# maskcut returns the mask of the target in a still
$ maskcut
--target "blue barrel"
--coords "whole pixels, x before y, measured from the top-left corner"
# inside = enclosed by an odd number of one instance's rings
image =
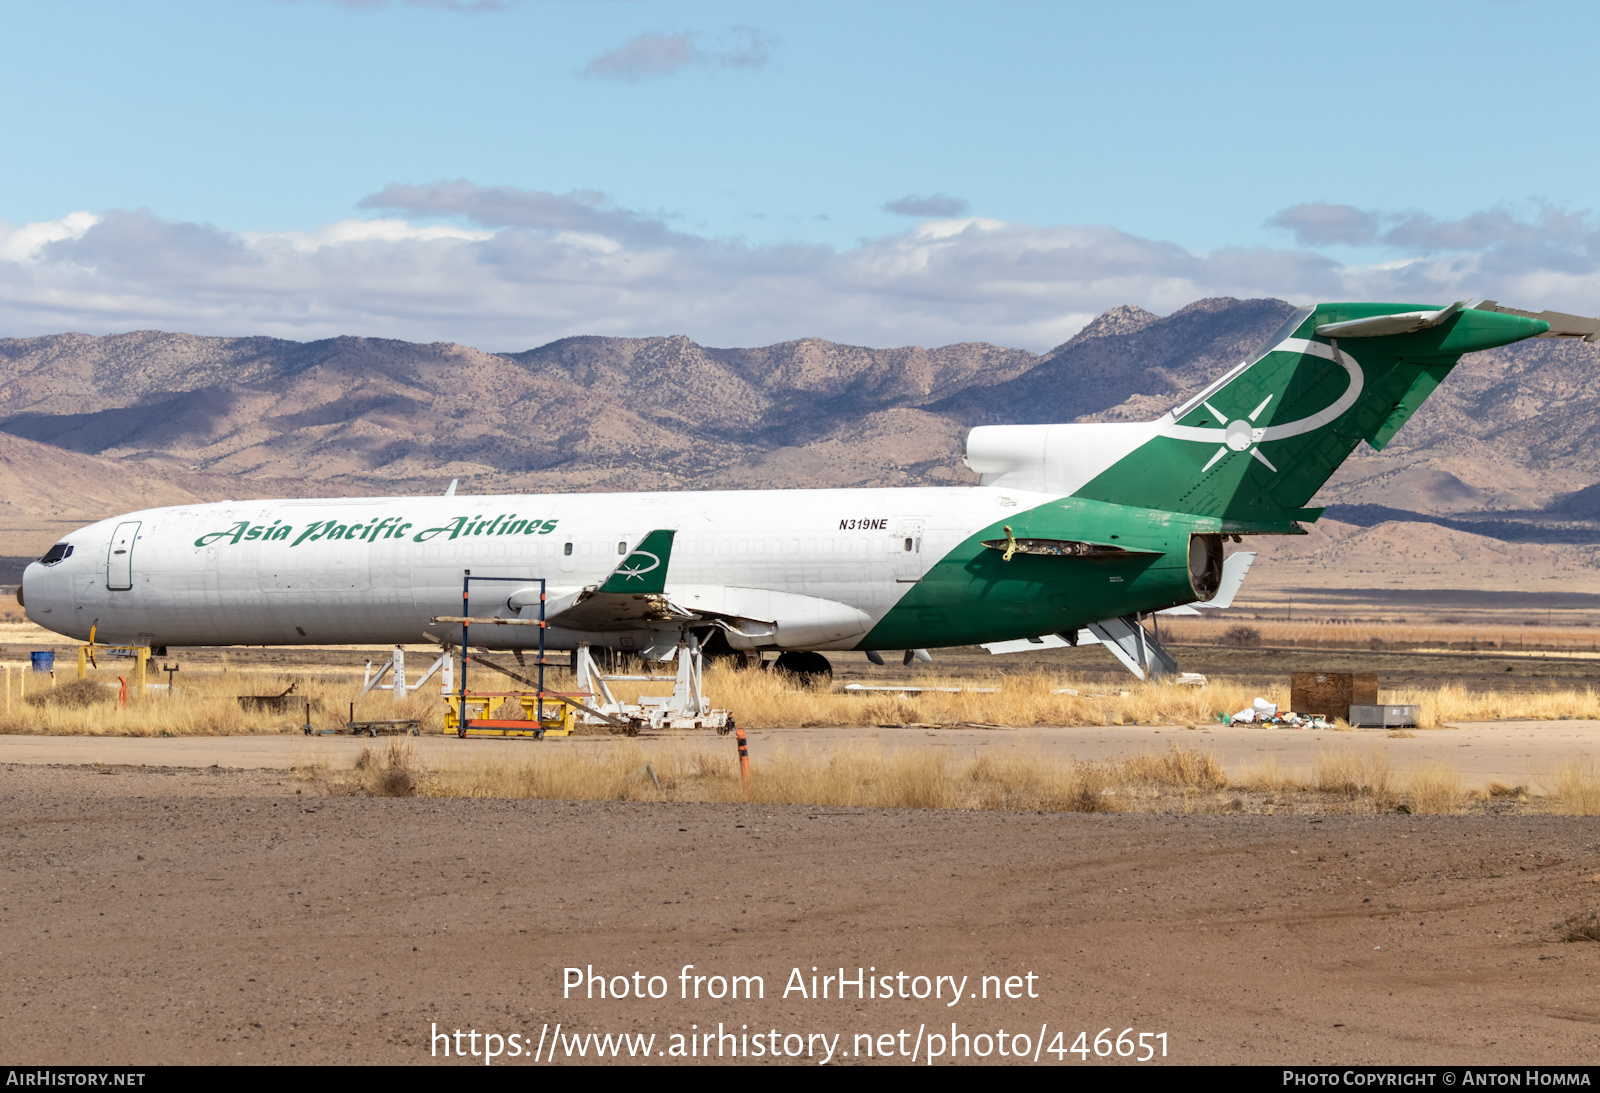
[[[46,673],[52,672],[55,654],[53,651],[35,651],[31,653],[32,671]]]

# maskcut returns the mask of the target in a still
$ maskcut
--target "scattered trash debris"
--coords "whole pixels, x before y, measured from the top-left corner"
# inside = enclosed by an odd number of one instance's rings
[[[1252,706],[1232,715],[1230,720],[1235,723],[1245,723],[1264,722],[1275,716],[1278,711],[1277,705],[1261,697],[1256,697],[1253,702]]]
[[[1216,715],[1215,719],[1222,724],[1249,724],[1306,729],[1332,729],[1333,725],[1320,715],[1304,715],[1289,711],[1279,712],[1278,705],[1258,696],[1250,707],[1231,715],[1224,712]]]

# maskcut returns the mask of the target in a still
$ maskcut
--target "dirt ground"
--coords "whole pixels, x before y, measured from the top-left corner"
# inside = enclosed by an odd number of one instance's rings
[[[1078,1032],[1166,1033],[1167,1062],[1580,1063],[1591,1059],[1600,1020],[1600,943],[1561,941],[1574,915],[1580,926],[1600,905],[1600,830],[1589,820],[1538,816],[1157,816],[323,797],[288,771],[12,765],[0,769],[0,1053],[25,1063],[440,1062],[434,1028],[463,1031],[461,1046],[487,1048],[494,1033],[507,1066],[547,1060],[560,1022],[563,1064],[577,1034],[655,1034],[649,1061],[718,1025],[755,1058],[752,1036],[801,1054],[790,1062],[823,1062],[817,1033],[834,1040],[833,1063],[904,1062],[957,1032],[1078,1066]],[[964,980],[963,997],[841,1000],[822,976],[888,976],[893,992]],[[564,968],[591,968],[648,990],[656,974],[665,997],[563,998]],[[716,976],[763,976],[764,998],[680,998],[683,965],[716,990]],[[826,1000],[788,991],[796,968],[809,995],[813,966]]]

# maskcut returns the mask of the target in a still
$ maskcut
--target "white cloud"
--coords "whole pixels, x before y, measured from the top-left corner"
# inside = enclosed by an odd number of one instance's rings
[[[0,261],[25,262],[34,260],[42,246],[55,241],[79,238],[100,219],[94,214],[84,211],[70,213],[59,220],[35,222],[16,229],[0,221]]]
[[[251,244],[262,246],[288,246],[300,251],[315,251],[323,248],[358,242],[373,241],[391,242],[454,239],[481,241],[491,238],[494,233],[487,231],[474,231],[446,225],[416,225],[400,218],[382,218],[371,220],[342,220],[313,230],[281,233],[242,233],[242,238]]]
[[[1415,210],[1402,213],[1358,209],[1352,206],[1314,202],[1286,208],[1268,220],[1267,225],[1291,230],[1301,245],[1341,245],[1382,250],[1404,256],[1401,261],[1413,263],[1444,256],[1479,275],[1498,277],[1555,269],[1579,277],[1600,270],[1600,222],[1588,212],[1576,212],[1537,202],[1521,212],[1505,205],[1454,219],[1443,219]]]
[[[1592,313],[1600,309],[1600,275],[1587,258],[1592,236],[1490,222],[1458,228],[1413,219],[1407,230],[1458,245],[1447,252],[1376,255],[1372,264],[1345,266],[1312,250],[1226,247],[1206,253],[1100,226],[1043,226],[981,218],[933,220],[841,250],[821,245],[757,245],[672,231],[661,219],[618,208],[600,193],[555,194],[458,182],[388,187],[362,203],[387,214],[374,220],[343,220],[302,232],[246,233],[159,218],[144,210],[113,210],[0,229],[0,335],[19,336],[76,330],[99,333],[150,327],[214,334],[270,334],[299,339],[351,334],[462,342],[490,349],[521,349],[574,334],[643,335],[681,333],[709,345],[756,345],[809,336],[867,345],[939,344],[975,340],[1040,349],[1060,343],[1096,313],[1127,302],[1164,314],[1205,295],[1276,296],[1296,301],[1361,298],[1435,302],[1478,293],[1520,306]]]
[[[1293,231],[1298,243],[1309,246],[1339,244],[1360,246],[1369,243],[1377,236],[1378,217],[1371,213],[1346,205],[1313,202],[1298,205],[1282,210],[1268,221],[1268,225]]]

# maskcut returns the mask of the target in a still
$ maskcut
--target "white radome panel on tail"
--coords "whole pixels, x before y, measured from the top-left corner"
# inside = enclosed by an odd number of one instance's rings
[[[968,433],[965,461],[968,467],[981,475],[982,485],[1061,495],[1073,493],[1160,433],[1171,419],[1167,415],[1152,422],[985,426],[976,427]]]

